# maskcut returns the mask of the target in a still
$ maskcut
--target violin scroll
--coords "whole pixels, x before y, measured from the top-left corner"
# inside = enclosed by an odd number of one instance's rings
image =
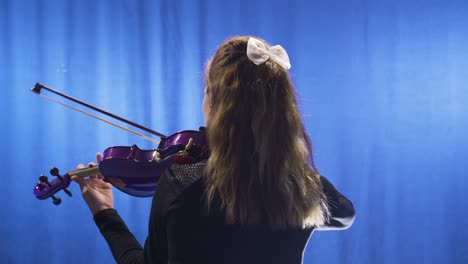
[[[52,169],[51,167],[50,174],[54,176],[55,176],[61,180],[63,181],[64,180],[63,178],[59,173],[59,172],[58,168],[54,167]],[[63,191],[70,197],[72,197],[72,193],[71,192],[68,188],[64,188]]]
[[[34,194],[38,199],[43,200],[48,198],[52,198],[54,206],[61,204],[61,199],[54,195],[62,189],[71,198],[72,194],[68,187],[71,181],[71,177],[67,174],[63,176],[59,175],[59,170],[54,166],[50,171],[51,175],[56,176],[56,178],[50,182],[49,181],[47,175],[42,175],[39,177],[39,181],[36,185],[33,191]]]

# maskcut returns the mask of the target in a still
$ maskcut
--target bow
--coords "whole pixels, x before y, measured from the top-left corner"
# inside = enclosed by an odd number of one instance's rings
[[[286,70],[290,70],[291,66],[288,55],[286,51],[283,47],[279,45],[273,46],[269,48],[261,41],[257,39],[253,38],[249,38],[247,45],[247,56],[254,64],[259,65],[265,63],[268,59],[273,61],[282,67]]]

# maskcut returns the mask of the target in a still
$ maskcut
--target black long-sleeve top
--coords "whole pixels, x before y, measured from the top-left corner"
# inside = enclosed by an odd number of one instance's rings
[[[116,261],[120,263],[168,263],[172,264],[199,263],[207,264],[214,263],[253,263],[257,264],[268,263],[283,263],[287,264],[302,263],[303,252],[306,244],[314,228],[291,228],[284,230],[275,230],[262,226],[227,225],[222,210],[206,210],[206,204],[204,200],[204,182],[202,178],[204,163],[186,165],[175,164],[161,176],[153,200],[149,223],[149,232],[143,248],[135,238],[115,209],[109,209],[98,212],[94,217],[95,222],[108,244]],[[353,205],[349,200],[336,190],[332,184],[325,178],[321,177],[322,188],[327,199],[331,217],[326,226],[315,229],[345,229],[353,223],[355,214]]]

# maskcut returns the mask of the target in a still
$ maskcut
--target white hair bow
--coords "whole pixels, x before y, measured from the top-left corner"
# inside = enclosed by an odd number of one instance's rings
[[[279,45],[273,46],[269,48],[261,41],[257,39],[253,38],[249,38],[247,45],[247,56],[254,64],[259,65],[264,63],[269,59],[280,65],[282,67],[288,71],[291,67],[288,55],[286,51],[283,47]]]

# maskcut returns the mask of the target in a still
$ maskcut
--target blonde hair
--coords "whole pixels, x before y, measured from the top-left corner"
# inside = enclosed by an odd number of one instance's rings
[[[208,206],[212,206],[215,198],[219,198],[221,207],[225,210],[227,222],[231,224],[265,224],[273,228],[284,228],[294,226],[318,226],[323,224],[328,215],[325,198],[322,192],[319,175],[313,163],[311,143],[298,113],[295,92],[287,72],[271,60],[257,66],[249,60],[246,54],[248,37],[234,37],[222,43],[207,67],[206,78],[207,92],[210,97],[210,114],[207,126],[207,138],[211,154],[207,164],[205,177]]]

